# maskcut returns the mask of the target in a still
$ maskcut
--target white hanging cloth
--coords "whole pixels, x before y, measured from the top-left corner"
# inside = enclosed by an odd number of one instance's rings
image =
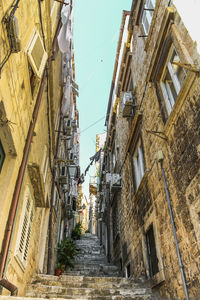
[[[63,7],[61,11],[61,16],[62,26],[59,33],[57,40],[58,40],[58,45],[61,52],[64,53],[68,52],[70,49],[71,34],[70,25],[69,21],[68,23],[70,16],[70,5],[63,5]]]

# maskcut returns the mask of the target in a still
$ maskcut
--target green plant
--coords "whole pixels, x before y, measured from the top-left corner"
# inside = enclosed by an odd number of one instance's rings
[[[57,265],[64,266],[65,266],[65,270],[68,267],[73,268],[73,263],[75,256],[77,252],[75,243],[74,242],[67,238],[59,243],[57,247]]]
[[[84,232],[86,233],[90,233],[89,229],[88,229]]]
[[[82,231],[82,225],[79,221],[79,223],[77,223],[72,231],[71,238],[74,240],[80,239]]]
[[[56,265],[56,269],[58,269],[62,271],[64,271],[65,267],[66,266],[61,263],[62,262],[57,262]]]

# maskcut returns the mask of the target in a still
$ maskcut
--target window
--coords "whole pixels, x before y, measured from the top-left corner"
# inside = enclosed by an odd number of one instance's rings
[[[134,175],[136,187],[137,190],[139,186],[144,174],[144,159],[142,146],[141,141],[141,139],[140,138],[137,144],[136,148],[133,155],[133,163]]]
[[[23,267],[25,268],[27,263],[28,253],[31,235],[32,224],[33,218],[33,202],[30,196],[30,193],[28,192],[25,197],[25,200],[23,205],[22,212],[21,222],[19,227],[18,240],[16,254],[16,256],[20,262],[21,262]]]
[[[154,236],[153,225],[151,224],[147,232],[146,233],[146,238],[147,252],[149,268],[149,272],[150,278],[159,272],[158,263],[159,262],[157,257],[156,248],[155,240]]]
[[[5,154],[1,141],[0,142],[0,173],[2,168],[5,158]]]
[[[151,22],[153,16],[153,12],[155,7],[156,0],[146,0],[145,6],[144,6],[143,10],[142,19],[142,23],[145,34],[148,35],[149,30]]]
[[[37,85],[37,78],[29,62],[28,64],[29,76],[30,80],[30,84],[32,96],[34,95],[35,88]]]
[[[131,69],[130,67],[127,73],[127,75],[125,79],[123,88],[125,88],[122,90],[127,91],[131,91],[132,93],[133,89],[133,82]],[[131,55],[130,57],[132,57]]]
[[[26,51],[28,59],[28,64],[27,64],[30,82],[30,88],[33,99],[37,93],[39,86],[40,80],[42,77],[47,60],[48,55],[47,54],[44,48],[43,42],[37,30],[34,29],[32,35],[28,44],[26,48]]]
[[[160,81],[162,91],[164,98],[168,115],[170,114],[175,103],[178,95],[180,91],[187,74],[185,70],[180,65],[179,67],[180,60],[178,55],[174,46],[172,45],[170,50],[164,70],[163,75],[161,78],[161,83]]]
[[[28,57],[29,67],[30,80],[33,80],[34,74],[39,78],[41,78],[46,64],[47,58],[47,54],[44,48],[43,42],[39,34],[35,29],[34,31],[27,47],[27,53]]]
[[[126,266],[125,271],[125,276],[126,278],[130,278],[131,274],[131,268],[130,263]]]

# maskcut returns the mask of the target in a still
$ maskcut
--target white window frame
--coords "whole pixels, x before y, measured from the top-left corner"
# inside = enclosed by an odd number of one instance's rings
[[[135,179],[136,186],[136,190],[137,190],[141,182],[145,172],[144,159],[143,149],[142,146],[141,139],[139,139],[133,155],[133,164]]]
[[[42,171],[44,185],[46,184],[47,174],[48,169],[48,165],[49,159],[47,153],[47,146],[45,145],[44,153],[43,158],[42,166],[41,173]]]
[[[153,11],[143,10],[142,19],[142,24],[145,34],[148,35],[148,34],[150,27],[153,15]],[[144,8],[149,9],[155,9],[156,0],[146,0],[146,2],[144,6]]]
[[[175,103],[184,81],[182,83],[180,82],[173,66],[172,58],[174,53],[175,52],[178,57],[179,57],[175,48],[174,45],[172,45],[169,52],[166,65],[165,66],[163,74],[161,78],[160,86],[164,97],[165,102],[168,115],[170,115],[171,112]],[[166,74],[167,70],[169,74],[174,88],[177,95],[175,99],[171,90],[170,86],[165,78]],[[185,74],[185,79],[187,74],[185,70],[182,68]]]
[[[33,200],[32,200],[30,192],[28,186],[25,193],[25,195],[22,210],[22,212],[20,216],[20,221],[17,239],[15,255],[16,258],[22,268],[25,269],[27,265],[30,242],[31,237],[32,225],[34,214]]]
[[[34,73],[35,73],[38,78],[41,78],[43,73],[48,56],[47,53],[44,48],[43,42],[40,36],[40,35],[36,29],[34,29],[32,35],[32,36],[28,45],[26,49],[27,55],[28,55],[28,59],[32,68]],[[33,57],[32,56],[32,51],[34,47],[37,40],[38,38],[40,41],[43,52],[42,60],[41,60],[39,68],[36,65]]]

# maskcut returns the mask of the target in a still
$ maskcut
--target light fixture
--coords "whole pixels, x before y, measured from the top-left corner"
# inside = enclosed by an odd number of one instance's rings
[[[75,165],[69,165],[68,167],[69,177],[73,179],[74,178],[76,177],[77,170],[77,166]]]

